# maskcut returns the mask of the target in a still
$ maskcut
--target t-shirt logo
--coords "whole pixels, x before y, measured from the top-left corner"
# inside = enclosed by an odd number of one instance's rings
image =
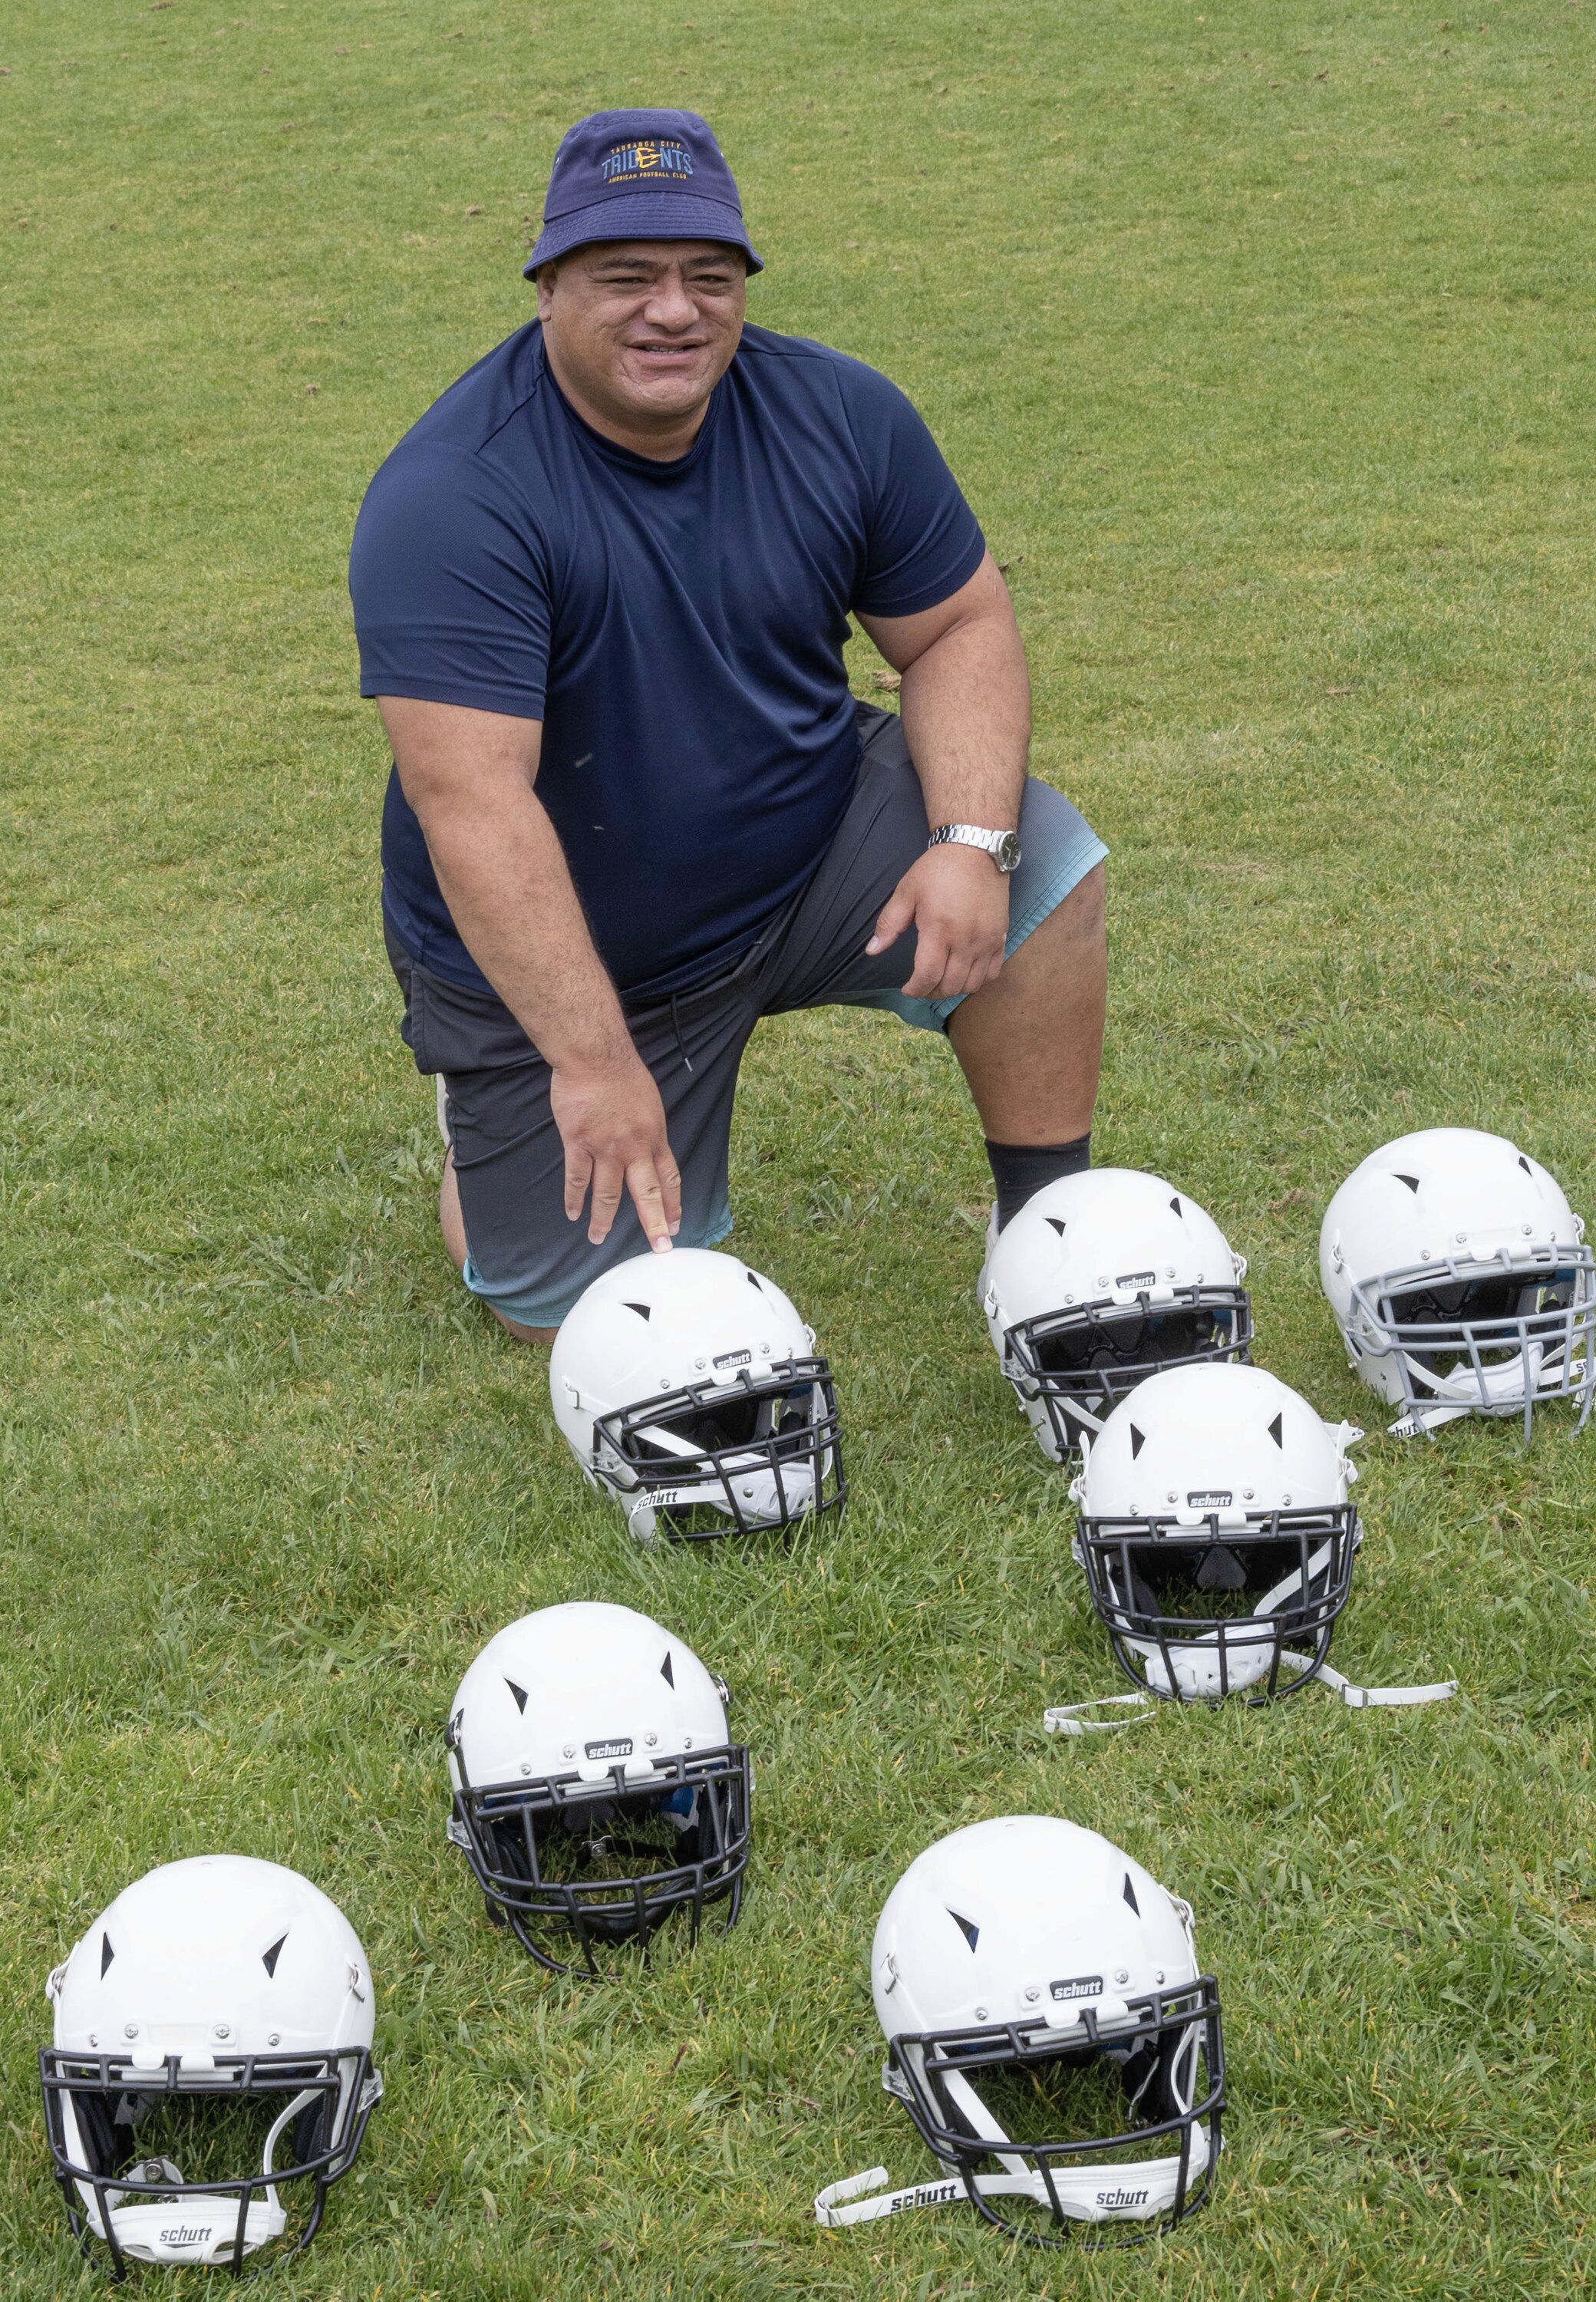
[[[676,139],[640,139],[612,147],[601,161],[601,172],[607,184],[673,177],[690,178],[693,172],[690,156],[684,144]]]

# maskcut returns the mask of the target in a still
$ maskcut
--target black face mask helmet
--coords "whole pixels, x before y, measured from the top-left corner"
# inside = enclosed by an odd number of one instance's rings
[[[752,1776],[747,1749],[729,1740],[727,1691],[684,1643],[649,1618],[621,1606],[576,1601],[541,1610],[499,1632],[468,1668],[454,1701],[446,1740],[453,1802],[449,1835],[463,1851],[491,1916],[545,1969],[599,1974],[602,1957],[624,1944],[646,1945],[679,1911],[693,1937],[713,1906],[728,1929],[738,1916],[749,1852]]]
[[[1150,1376],[1175,1365],[1246,1361],[1253,1332],[1244,1258],[1234,1254],[1213,1219],[1192,1199],[1158,1177],[1129,1170],[1095,1169],[1058,1180],[1036,1194],[990,1243],[980,1284],[982,1306],[1001,1365],[1045,1453],[1060,1462],[1101,1428],[1114,1407]]]
[[[555,1419],[587,1478],[619,1502],[637,1539],[700,1539],[794,1525],[844,1501],[840,1427],[831,1370],[814,1349],[814,1334],[775,1283],[723,1251],[679,1248],[635,1257],[604,1273],[587,1289],[559,1329],[550,1356],[550,1396]]]
[[[1008,1817],[958,1830],[921,1854],[893,1890],[877,1928],[871,1963],[875,2005],[889,2050],[882,2083],[903,2105],[941,2169],[938,2180],[888,2192],[885,2168],[833,2184],[815,2202],[819,2220],[830,2226],[881,2219],[922,2205],[966,2203],[1010,2235],[1037,2245],[1131,2241],[1169,2228],[1195,2211],[1208,2195],[1220,2150],[1224,2077],[1217,1985],[1197,1965],[1189,1909],[1099,1835],[1055,1818]]]
[[[351,1927],[327,1896],[291,1870],[249,1858],[220,1854],[158,1868],[122,1893],[50,1978],[55,2043],[39,2056],[46,2138],[72,2228],[86,2256],[103,2244],[117,2277],[133,2262],[240,2266],[256,2250],[298,2251],[316,2232],[331,2186],[352,2165],[382,2083],[371,2063],[374,1998],[364,1953]]]
[[[1109,1634],[1117,1659],[1136,1685],[1155,1695],[1213,1700],[1251,1689],[1254,1700],[1291,1692],[1323,1669],[1333,1628],[1348,1599],[1361,1528],[1350,1491],[1357,1474],[1347,1451],[1361,1434],[1351,1425],[1327,1426],[1305,1399],[1261,1368],[1208,1365],[1157,1374],[1119,1407],[1089,1448],[1071,1491],[1079,1514],[1075,1546],[1094,1608]]]

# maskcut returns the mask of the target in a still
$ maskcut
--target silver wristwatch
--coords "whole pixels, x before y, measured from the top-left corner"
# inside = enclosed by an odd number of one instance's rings
[[[968,824],[953,823],[938,826],[930,832],[928,845],[930,849],[947,843],[977,847],[990,855],[998,871],[1007,876],[1017,868],[1021,859],[1021,850],[1017,830],[998,831]]]

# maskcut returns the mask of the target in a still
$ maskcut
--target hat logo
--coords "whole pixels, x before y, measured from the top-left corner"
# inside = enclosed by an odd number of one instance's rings
[[[677,139],[634,139],[610,147],[600,164],[606,185],[671,177],[688,178],[694,172],[686,147]]]

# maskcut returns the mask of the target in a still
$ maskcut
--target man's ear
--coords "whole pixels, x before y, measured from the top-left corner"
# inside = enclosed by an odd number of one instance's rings
[[[553,290],[559,268],[559,259],[550,259],[540,265],[533,276],[538,316],[541,321],[546,319],[551,304]]]

